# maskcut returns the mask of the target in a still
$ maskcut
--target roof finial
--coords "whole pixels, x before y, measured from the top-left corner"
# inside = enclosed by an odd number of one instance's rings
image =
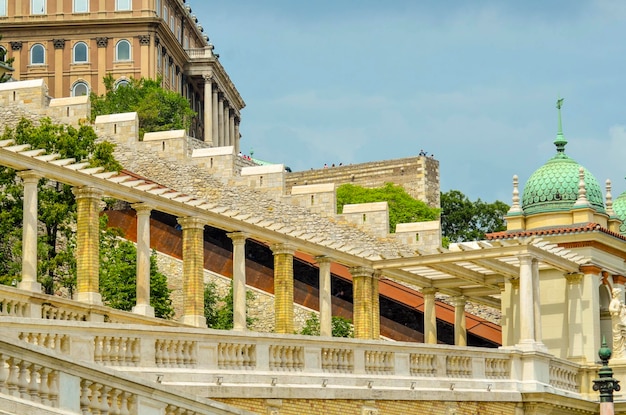
[[[616,215],[613,209],[612,192],[611,194],[612,187],[611,180],[607,179],[605,183],[606,189],[606,210],[607,214],[611,217],[613,217]]]
[[[567,142],[564,138],[562,130],[561,111],[564,99],[558,97],[556,107],[558,111],[558,128],[557,137],[554,143],[556,145],[558,153],[564,153],[565,146]]]
[[[588,206],[589,204],[588,200],[586,196],[587,193],[585,181],[585,172],[582,166],[579,169],[579,182],[578,186],[579,188],[578,193],[578,197],[574,205],[575,207],[584,206]]]
[[[521,208],[519,203],[520,201],[518,185],[518,176],[514,174],[513,179],[513,192],[512,203],[511,207],[507,213],[507,214],[511,215],[515,214],[519,214],[523,212]]]

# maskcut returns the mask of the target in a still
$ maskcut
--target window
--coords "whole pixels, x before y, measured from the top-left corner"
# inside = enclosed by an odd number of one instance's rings
[[[0,62],[6,62],[8,58],[7,57],[7,53],[8,55],[7,49],[1,46],[0,47]]]
[[[163,18],[167,25],[167,23],[169,19],[169,11],[167,6],[164,6],[163,11]]]
[[[162,11],[161,4],[161,0],[156,0],[156,14],[157,16],[161,16]]]
[[[86,43],[82,42],[79,42],[74,45],[73,50],[73,62],[76,63],[84,63],[88,62],[88,48]]]
[[[130,54],[131,47],[130,43],[126,40],[122,40],[117,43],[116,48],[116,61],[130,61],[131,59],[131,52]]]
[[[118,11],[122,11],[131,10],[131,4],[132,0],[116,0],[116,10]]]
[[[31,14],[38,15],[45,14],[46,12],[46,0],[31,0]]]
[[[123,78],[122,78],[115,82],[115,88],[116,90],[121,87],[125,87],[130,85],[129,81],[127,79]]]
[[[89,10],[88,3],[90,2],[87,0],[74,0],[73,11],[75,13],[87,13]]]
[[[89,88],[87,84],[83,81],[77,81],[72,88],[72,96],[81,96],[88,95],[89,93]]]
[[[34,45],[33,45],[30,51],[30,64],[33,65],[41,65],[45,64],[45,48],[40,44],[36,44]]]
[[[0,0],[0,16],[7,16],[7,0]]]
[[[170,29],[173,33],[175,29],[175,17],[173,13],[170,16],[170,21],[169,26],[170,24]]]

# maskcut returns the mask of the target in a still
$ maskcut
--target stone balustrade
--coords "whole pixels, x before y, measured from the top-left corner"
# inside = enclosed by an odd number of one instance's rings
[[[141,375],[153,381],[160,376],[163,383],[200,393],[208,387],[212,396],[235,397],[245,392],[246,396],[267,397],[267,388],[276,385],[299,388],[306,386],[308,392],[330,387],[356,391],[374,387],[391,391],[425,388],[443,391],[452,388],[473,393],[489,391],[497,399],[515,393],[549,390],[554,393],[566,395],[581,394],[585,387],[581,387],[581,373],[589,368],[538,352],[525,352],[515,349],[491,349],[396,342],[374,341],[246,332],[236,332],[191,328],[153,327],[137,325],[73,321],[47,321],[8,316],[0,317],[2,337],[47,348],[67,357],[114,368],[119,371]],[[106,393],[109,401],[116,400],[121,407],[132,408],[133,396],[122,397],[121,392],[104,385],[93,385],[91,379],[82,388],[91,393],[89,406],[103,400],[98,394]],[[27,386],[20,387],[20,376],[30,379],[28,370],[42,371],[40,366],[23,370],[17,361],[6,385],[12,394],[30,394]],[[534,378],[529,379],[523,368],[534,366]],[[540,373],[546,373],[546,379],[536,378]],[[219,388],[223,384],[228,384],[229,388]],[[29,368],[32,362],[21,366]]]

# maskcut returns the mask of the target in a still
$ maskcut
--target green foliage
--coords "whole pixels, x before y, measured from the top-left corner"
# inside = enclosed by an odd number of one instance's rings
[[[483,202],[480,198],[473,202],[461,192],[457,190],[452,190],[441,194],[442,219],[442,234],[450,242],[458,242],[484,239],[486,233],[501,231],[506,229],[506,224],[504,218],[509,209],[508,205],[500,201],[491,203]]]
[[[206,320],[207,326],[214,329],[229,330],[233,328],[234,309],[232,280],[228,294],[220,298],[217,294],[216,284],[212,281],[204,285],[204,313]],[[246,315],[246,326],[249,327],[255,322],[255,319]],[[246,301],[254,300],[254,294],[250,291],[246,291]]]
[[[4,65],[5,66],[11,69],[14,58],[6,59],[6,53],[7,53],[5,49],[0,48],[0,66]],[[11,72],[8,72],[1,76],[0,77],[0,83],[2,83],[7,82],[10,78],[11,80]],[[2,36],[0,33],[0,40],[2,40]]]
[[[348,319],[337,316],[332,316],[331,325],[332,323],[332,337],[339,337],[350,338],[354,337],[352,322]],[[311,313],[308,319],[306,320],[304,325],[299,334],[305,335],[320,336],[320,322],[317,313]]]
[[[352,204],[378,202],[387,201],[389,210],[389,232],[394,233],[397,223],[407,223],[436,220],[440,214],[438,209],[429,207],[426,203],[413,198],[400,186],[390,183],[386,183],[385,186],[378,188],[367,188],[350,184],[343,184],[337,188],[337,212],[342,213],[344,204]]]
[[[134,244],[122,238],[122,231],[118,228],[107,228],[108,217],[102,214],[100,221],[100,290],[104,304],[114,308],[130,312],[136,303],[136,270],[137,252]],[[155,316],[162,318],[171,318],[174,313],[170,297],[170,291],[167,286],[166,276],[159,272],[157,268],[155,252],[150,257],[150,304],[155,310]]]
[[[106,93],[100,96],[91,93],[92,120],[99,115],[118,113],[137,112],[139,120],[139,134],[142,138],[145,132],[166,131],[180,129],[188,129],[195,114],[190,107],[187,99],[175,92],[161,88],[161,79],[153,80],[144,78],[138,79],[130,79],[129,84],[115,88],[115,79],[109,74],[104,79]]]

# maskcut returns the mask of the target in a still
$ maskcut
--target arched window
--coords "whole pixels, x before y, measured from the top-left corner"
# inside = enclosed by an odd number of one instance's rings
[[[8,54],[7,49],[1,46],[0,47],[0,62],[6,62],[8,58],[7,55]],[[2,0],[0,0],[1,3]]]
[[[115,89],[117,90],[118,88],[127,86],[131,83],[127,80],[128,79],[122,78],[118,80],[117,80],[115,84]]]
[[[131,59],[131,47],[130,43],[126,40],[120,40],[116,45],[116,61],[130,61]]]
[[[132,0],[116,0],[116,10],[121,11],[127,10],[131,10],[131,4]]]
[[[82,42],[79,42],[74,45],[73,50],[73,62],[76,63],[84,63],[88,62],[88,47],[86,43]]]
[[[72,90],[72,96],[81,96],[88,95],[89,93],[89,88],[86,82],[82,81],[78,81],[73,85]]]
[[[40,44],[36,44],[31,47],[30,54],[30,64],[33,65],[41,65],[45,64],[45,48]]]

